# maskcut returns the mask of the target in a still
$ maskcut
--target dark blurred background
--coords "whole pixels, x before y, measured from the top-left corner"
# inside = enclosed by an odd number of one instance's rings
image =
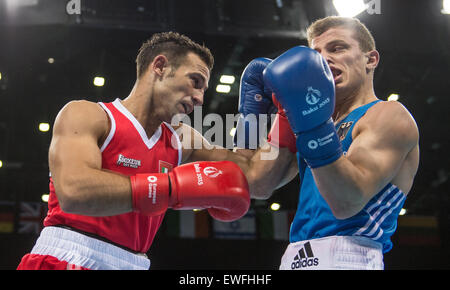
[[[39,233],[46,206],[41,196],[48,194],[48,169],[47,156],[53,122],[59,110],[70,100],[79,99],[108,102],[128,96],[135,82],[135,59],[140,45],[155,32],[178,31],[209,47],[216,58],[203,108],[203,115],[213,112],[222,116],[237,113],[239,78],[246,64],[254,58],[263,56],[273,58],[294,45],[306,45],[305,29],[314,19],[338,14],[331,0],[155,0],[82,0],[78,1],[48,0],[0,0],[0,269],[15,269],[23,255],[30,251]],[[449,225],[450,161],[448,150],[450,141],[450,15],[443,13],[444,0],[367,0],[372,8],[356,15],[374,35],[382,59],[374,77],[377,96],[385,101],[394,93],[416,119],[421,135],[420,140],[421,154],[420,167],[413,187],[407,198],[397,231],[393,237],[394,249],[384,256],[386,269],[450,269]],[[253,201],[251,211],[242,221],[225,225],[216,223],[202,212],[169,213],[148,253],[152,261],[152,269],[276,269],[287,244],[287,232],[298,202],[298,177],[265,201]],[[220,93],[215,90],[222,75],[235,76],[228,93]],[[94,77],[102,77],[105,85],[97,86],[93,84]],[[277,212],[270,208],[273,203],[281,205]],[[228,131],[223,137],[231,138]]]

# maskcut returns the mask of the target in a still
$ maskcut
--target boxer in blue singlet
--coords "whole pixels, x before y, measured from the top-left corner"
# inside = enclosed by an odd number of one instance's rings
[[[373,84],[374,72],[381,58],[375,47],[375,41],[368,30],[358,19],[333,16],[316,21],[308,29],[309,47],[294,47],[273,60],[264,60],[264,68],[244,74],[260,81],[252,83],[252,90],[268,99],[266,91],[272,91],[278,112],[268,140],[271,145],[279,148],[279,156],[275,160],[254,162],[251,172],[247,172],[252,197],[256,199],[267,199],[276,188],[290,180],[299,172],[301,181],[299,201],[296,214],[290,230],[290,243],[282,258],[280,269],[384,269],[383,254],[392,248],[391,236],[395,232],[399,213],[412,186],[419,162],[419,132],[413,117],[403,105],[396,101],[380,101],[375,94]],[[241,102],[247,110],[244,114],[255,113],[264,113],[265,107],[256,105],[251,96],[243,100],[241,94]]]

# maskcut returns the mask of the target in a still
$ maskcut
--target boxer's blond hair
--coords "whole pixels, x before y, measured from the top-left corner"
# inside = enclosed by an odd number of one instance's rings
[[[355,18],[344,17],[338,16],[330,16],[317,20],[310,25],[307,30],[307,40],[310,47],[312,43],[312,41],[315,37],[319,36],[328,30],[332,28],[340,27],[349,29],[353,31],[353,37],[358,41],[360,48],[363,52],[368,52],[376,49],[375,41],[372,35],[368,29],[359,19]]]
[[[214,58],[209,49],[205,45],[201,45],[195,42],[188,37],[179,33],[170,31],[171,32],[163,32],[154,34],[151,38],[143,43],[136,58],[137,70],[137,77],[140,78],[146,71],[149,65],[157,55],[161,54],[166,56],[172,68],[174,72],[182,63],[187,54],[190,52],[197,54],[200,58],[208,67],[211,72],[214,64]]]

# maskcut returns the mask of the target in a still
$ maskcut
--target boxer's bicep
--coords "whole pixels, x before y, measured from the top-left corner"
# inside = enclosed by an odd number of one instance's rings
[[[52,176],[57,192],[63,194],[71,190],[65,190],[83,180],[83,175],[88,175],[91,170],[101,170],[101,154],[98,143],[102,136],[107,131],[108,121],[107,117],[96,104],[81,101],[68,103],[59,113],[54,123],[53,134],[49,150],[49,165]]]
[[[313,169],[313,176],[320,192],[337,218],[348,218],[362,210],[369,200],[374,196],[397,175],[407,155],[417,143],[417,128],[411,117],[402,109],[395,104],[377,104],[356,124],[352,135],[353,141],[345,155],[329,165]]]
[[[380,106],[377,108],[380,112],[374,111],[368,117],[361,132],[354,140],[348,151],[346,156],[361,173],[364,178],[364,184],[370,189],[368,198],[370,198],[380,190],[396,176],[407,155],[418,142],[418,132],[417,127],[414,121],[407,111],[401,107],[394,104],[387,104],[381,113]]]

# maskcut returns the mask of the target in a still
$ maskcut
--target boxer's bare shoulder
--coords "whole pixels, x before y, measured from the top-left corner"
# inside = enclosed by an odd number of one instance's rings
[[[419,137],[419,133],[417,125],[414,119],[408,110],[399,102],[394,101],[380,102],[371,107],[367,112],[355,126],[353,137],[353,139],[365,130],[368,129],[380,133],[385,138],[383,142],[387,142],[391,141],[399,146],[403,145],[407,147],[408,151],[413,149],[417,145]]]
[[[56,118],[54,128],[54,134],[58,135],[61,134],[68,134],[81,135],[87,133],[93,134],[99,138],[99,143],[109,132],[110,121],[107,114],[98,103],[96,103],[84,100],[76,100],[68,103],[61,109]]]
[[[367,112],[355,126],[353,134],[354,143],[349,151],[351,154],[355,152],[355,148],[362,147],[356,145],[364,145],[365,148],[370,148],[371,151],[377,151],[383,154],[376,155],[378,160],[385,160],[383,163],[389,163],[383,158],[387,158],[395,163],[396,170],[392,171],[392,176],[389,178],[391,183],[398,186],[406,195],[411,188],[414,177],[418,169],[419,161],[419,131],[416,123],[413,117],[407,109],[399,102],[393,101],[388,102],[379,102],[370,109]]]

